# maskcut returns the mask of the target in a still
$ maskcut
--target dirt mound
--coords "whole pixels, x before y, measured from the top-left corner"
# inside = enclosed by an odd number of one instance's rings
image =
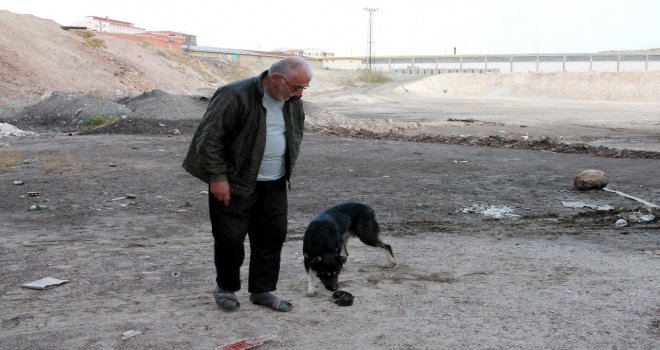
[[[0,108],[0,120],[13,120],[15,115],[16,114],[12,111],[8,109],[1,107]]]
[[[208,101],[204,96],[171,95],[161,90],[154,90],[135,97],[126,97],[116,101],[77,93],[58,92],[47,95],[41,102],[25,108],[18,114],[5,109],[0,116],[0,121],[8,123],[25,130],[45,132],[64,132],[130,134],[150,134],[155,135],[171,133],[173,129],[178,129],[182,132],[192,132],[205,112]],[[109,125],[97,125],[90,122],[90,117],[98,117],[108,121]]]
[[[112,101],[88,96],[81,93],[70,93],[58,92],[46,95],[42,101],[26,108],[11,119],[7,118],[6,121],[11,123],[16,126],[25,130],[33,130],[57,132],[70,132],[84,130],[87,119],[93,116],[113,116],[117,117],[126,116],[132,112],[125,106]]]
[[[132,112],[130,116],[133,118],[158,119],[170,120],[191,119],[200,120],[208,104],[208,99],[204,96],[174,95],[169,94],[161,90],[154,90],[145,93],[133,98],[118,101],[125,104]]]
[[[111,124],[83,131],[81,134],[111,134],[134,135],[167,135],[190,134],[194,132],[199,124],[199,119],[171,120],[173,119],[141,118],[126,117]]]
[[[526,149],[546,151],[557,153],[583,154],[600,157],[621,158],[660,159],[660,152],[611,148],[600,146],[596,147],[583,143],[568,143],[557,137],[544,136],[538,139],[515,139],[498,135],[485,137],[471,136],[454,136],[421,134],[411,135],[393,131],[385,132],[376,132],[364,129],[352,129],[340,127],[327,127],[322,132],[326,134],[338,136],[365,139],[390,140],[429,143],[448,144],[472,146],[517,149]]]
[[[19,15],[0,9],[0,77],[0,106],[17,111],[38,101],[43,94],[54,91],[92,93],[109,98],[125,97],[156,89],[160,89],[173,94],[201,94],[214,89],[219,85],[238,78],[254,75],[260,68],[213,59],[196,58],[159,49],[150,45],[125,40],[107,34],[64,30],[55,22],[30,15]]]

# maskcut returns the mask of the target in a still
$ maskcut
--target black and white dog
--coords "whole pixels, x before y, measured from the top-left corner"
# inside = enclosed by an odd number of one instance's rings
[[[379,238],[379,226],[376,220],[374,211],[367,205],[354,202],[347,202],[332,207],[318,214],[310,223],[304,235],[303,243],[304,265],[308,275],[308,288],[307,295],[312,297],[316,292],[315,274],[320,280],[327,290],[334,291],[338,289],[338,276],[348,256],[346,246],[349,238],[356,235],[362,242],[370,246],[382,248],[385,252],[391,266],[396,265],[391,246],[382,242]]]

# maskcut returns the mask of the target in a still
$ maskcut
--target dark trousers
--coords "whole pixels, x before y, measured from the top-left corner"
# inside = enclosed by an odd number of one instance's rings
[[[247,234],[249,238],[250,248],[250,259],[248,281],[248,289],[250,293],[270,292],[275,290],[279,276],[281,251],[287,232],[287,200],[286,183],[284,179],[273,181],[263,181],[257,182],[256,188],[249,198],[231,197],[229,205],[225,206],[209,192],[209,208],[214,240],[214,258],[216,269],[216,281],[218,286],[225,290],[234,292],[241,289],[240,270],[245,255],[244,242]]]

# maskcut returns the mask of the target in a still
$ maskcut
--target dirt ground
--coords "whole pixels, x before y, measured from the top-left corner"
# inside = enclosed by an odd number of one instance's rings
[[[658,159],[609,158],[538,151],[344,138],[308,132],[290,194],[290,229],[284,252],[278,293],[294,302],[295,310],[284,315],[250,304],[245,291],[238,294],[243,301],[241,311],[229,314],[218,310],[211,295],[214,277],[211,236],[203,184],[185,173],[179,165],[191,136],[73,135],[59,133],[10,139],[10,146],[24,161],[0,176],[2,193],[1,266],[0,298],[3,304],[1,349],[212,349],[245,338],[274,334],[279,339],[261,346],[266,349],[351,348],[415,349],[461,348],[654,349],[660,339],[660,301],[657,290],[660,268],[660,232],[657,220],[613,227],[620,215],[650,212],[638,202],[606,191],[579,192],[572,188],[572,176],[586,167],[605,170],[612,188],[656,203],[660,202],[660,184],[657,177]],[[355,295],[355,305],[342,308],[332,303],[329,292],[321,290],[317,297],[305,297],[306,277],[302,263],[302,235],[309,220],[323,208],[350,199],[372,204],[383,227],[383,240],[392,245],[399,264],[390,269],[382,252],[352,241],[349,260],[340,278],[340,287]],[[43,291],[20,288],[21,284],[49,276],[69,280],[67,284]],[[561,203],[581,201],[589,205],[609,205],[616,208],[608,211],[566,207]],[[479,213],[483,208],[500,209],[501,219]],[[142,332],[122,341],[122,333],[131,330]],[[49,209],[29,211],[33,204],[46,204]],[[39,192],[38,198],[26,193]]]
[[[244,339],[267,335],[276,337],[259,349],[656,349],[660,341],[660,211],[636,200],[602,190],[578,191],[573,188],[573,175],[589,167],[605,171],[611,189],[660,205],[660,127],[658,101],[576,100],[558,99],[540,94],[535,97],[454,94],[450,84],[402,77],[378,86],[354,84],[349,74],[321,71],[306,95],[308,128],[289,194],[289,233],[284,248],[278,293],[295,304],[292,313],[278,313],[249,303],[247,291],[240,291],[241,310],[232,314],[219,310],[212,298],[214,283],[213,246],[204,184],[184,172],[180,165],[205,102],[199,94],[185,97],[148,90],[162,85],[146,72],[131,74],[140,65],[156,67],[164,56],[107,39],[108,49],[76,63],[81,84],[53,90],[60,78],[39,79],[53,70],[45,66],[2,66],[3,73],[21,76],[1,83],[0,120],[36,134],[10,136],[0,133],[0,294],[1,316],[0,349],[212,349]],[[328,206],[350,200],[371,204],[383,229],[382,239],[392,246],[399,265],[390,269],[382,251],[351,241],[348,262],[340,277],[340,288],[356,296],[353,306],[337,307],[323,288],[316,297],[307,297],[301,235],[314,215]],[[58,34],[57,26],[32,18],[1,13],[0,32],[19,25],[38,28],[25,41],[40,39],[59,44],[50,48],[87,57],[76,34]],[[146,87],[147,94],[115,94],[127,81],[100,86],[105,80],[84,69],[93,58],[112,66],[107,77],[120,66],[119,78],[131,77],[132,93]],[[81,126],[98,108],[127,116],[107,127],[92,130]],[[164,67],[157,73],[175,87],[196,92],[205,85],[197,75],[190,83],[175,83],[185,69],[173,69],[172,80]],[[46,277],[65,279],[68,283],[45,290],[26,289],[20,285]],[[39,41],[22,52],[16,46],[0,54],[2,62],[12,62],[40,46]],[[231,75],[214,75],[216,84],[255,69],[233,66]],[[136,61],[110,56],[122,52]],[[122,340],[127,331],[138,331],[137,335]],[[614,226],[623,217],[628,226]],[[58,75],[71,68],[64,64]]]

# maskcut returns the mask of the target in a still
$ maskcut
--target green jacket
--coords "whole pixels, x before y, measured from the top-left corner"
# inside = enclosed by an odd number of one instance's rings
[[[231,194],[241,197],[248,197],[254,190],[258,173],[265,149],[266,137],[266,110],[262,104],[264,92],[261,79],[268,73],[266,71],[258,76],[234,82],[221,87],[215,92],[203,117],[193,137],[187,154],[182,165],[187,172],[207,183],[217,179],[227,179],[230,184]],[[288,181],[295,164],[303,137],[304,121],[305,117],[302,100],[298,97],[293,97],[284,103],[283,112],[285,122],[287,151],[285,156],[286,170],[285,179]]]

